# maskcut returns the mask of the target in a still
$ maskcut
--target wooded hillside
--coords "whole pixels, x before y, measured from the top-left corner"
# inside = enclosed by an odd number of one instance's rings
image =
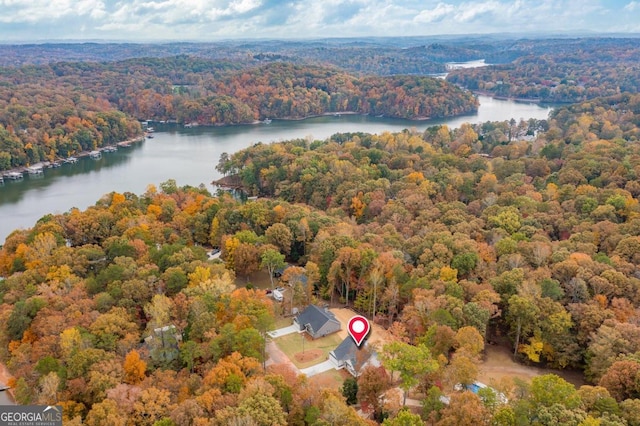
[[[413,76],[379,77],[357,77],[335,69],[278,63],[248,69],[222,61],[213,61],[183,56],[156,59],[138,59],[109,63],[55,63],[47,65],[0,69],[0,170],[56,159],[140,136],[143,132],[137,120],[171,121],[182,124],[219,125],[252,123],[267,118],[298,119],[328,113],[352,112],[412,119],[452,116],[476,111],[478,104],[473,95],[439,79]]]
[[[379,349],[383,365],[396,374],[394,384],[424,398],[422,418],[437,424],[541,424],[586,424],[636,425],[640,411],[639,362],[640,246],[639,166],[640,96],[624,94],[558,109],[548,121],[489,123],[452,130],[442,126],[419,133],[336,135],[325,141],[294,140],[270,145],[258,145],[220,159],[219,171],[237,174],[251,193],[270,197],[243,203],[226,196],[213,197],[202,188],[178,188],[171,180],[140,195],[110,193],[86,211],[44,217],[30,230],[13,232],[0,252],[0,299],[0,354],[15,376],[18,402],[62,403],[69,421],[104,424],[105,419],[142,424],[226,424],[249,416],[259,424],[358,424],[359,419],[338,394],[285,372],[262,371],[264,334],[274,317],[274,302],[254,289],[235,289],[232,279],[266,267],[265,253],[281,254],[308,277],[309,287],[291,284],[295,306],[304,306],[316,297],[353,306],[390,330],[396,341]],[[522,362],[559,368],[581,368],[592,385],[576,388],[555,376],[539,376],[529,385],[505,385],[497,389],[508,397],[508,404],[498,403],[496,395],[454,391],[455,383],[471,383],[477,373],[477,360],[488,340],[508,345]],[[359,377],[356,399],[373,407],[377,420],[390,415],[388,422],[420,421],[416,416],[380,402],[380,393],[390,387],[390,377],[380,369]],[[222,261],[209,261],[198,243],[221,247]],[[142,340],[169,325],[168,344]],[[438,398],[443,392],[451,396],[448,406]]]
[[[503,97],[539,100],[545,102],[556,102],[571,103],[604,96],[609,96],[625,92],[637,93],[640,88],[640,65],[638,61],[640,49],[636,40],[628,40],[621,45],[605,40],[587,44],[576,41],[575,45],[569,43],[563,48],[550,49],[550,51],[531,53],[521,57],[510,63],[479,68],[458,69],[453,71],[447,76],[447,80],[472,90]]]

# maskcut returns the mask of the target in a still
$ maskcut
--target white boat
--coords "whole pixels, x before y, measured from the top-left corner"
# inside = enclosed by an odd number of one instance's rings
[[[66,163],[73,164],[74,164],[78,162],[78,160],[77,158],[72,156],[73,157],[69,157],[63,161]]]
[[[116,152],[118,150],[117,147],[118,146],[107,146],[102,149],[103,152]]]
[[[268,118],[265,118],[263,121],[264,124],[271,124],[272,120]]]
[[[99,151],[91,151],[89,154],[90,158],[95,159],[100,159],[102,157],[102,153]]]

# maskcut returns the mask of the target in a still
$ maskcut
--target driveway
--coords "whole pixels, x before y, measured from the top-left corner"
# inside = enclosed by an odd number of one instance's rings
[[[266,351],[268,358],[265,364],[266,366],[277,365],[285,365],[291,368],[291,369],[296,375],[300,375],[300,370],[293,364],[284,352],[282,352],[274,342],[272,340],[266,344]]]
[[[304,374],[308,377],[311,377],[329,370],[334,369],[334,365],[329,359],[323,362],[301,370],[299,371]]]
[[[267,333],[271,338],[276,338],[293,333],[299,331],[298,327],[297,326],[292,324],[292,325],[279,329],[271,331]]]

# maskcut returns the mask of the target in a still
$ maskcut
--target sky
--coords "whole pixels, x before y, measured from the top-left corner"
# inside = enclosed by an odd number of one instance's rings
[[[250,38],[304,39],[309,38],[374,36],[418,36],[458,34],[515,33],[519,34],[598,33],[640,33],[640,0],[435,0],[140,0],[0,0],[0,42],[19,42],[61,40],[150,41],[209,41]]]

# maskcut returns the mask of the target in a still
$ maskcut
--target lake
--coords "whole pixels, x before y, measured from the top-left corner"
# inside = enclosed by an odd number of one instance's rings
[[[446,124],[451,127],[458,127],[465,122],[501,121],[512,119],[546,119],[552,107],[537,104],[495,99],[479,95],[480,107],[476,114],[445,119],[414,121],[354,115],[326,116],[297,121],[274,120],[269,124],[240,126],[184,128],[173,125],[153,124],[156,131],[154,138],[127,148],[120,148],[116,153],[103,153],[101,159],[82,158],[75,164],[65,164],[59,168],[45,170],[43,176],[26,176],[22,181],[6,181],[0,188],[0,244],[14,229],[31,227],[40,218],[49,213],[64,213],[75,207],[84,209],[93,204],[103,195],[112,191],[142,194],[149,184],[157,184],[174,178],[179,186],[204,184],[212,191],[211,181],[220,177],[215,168],[222,152],[232,153],[258,142],[269,142],[308,137],[321,140],[339,132],[357,132],[380,133],[385,131],[396,132],[405,129],[416,129],[420,131],[437,124]]]

